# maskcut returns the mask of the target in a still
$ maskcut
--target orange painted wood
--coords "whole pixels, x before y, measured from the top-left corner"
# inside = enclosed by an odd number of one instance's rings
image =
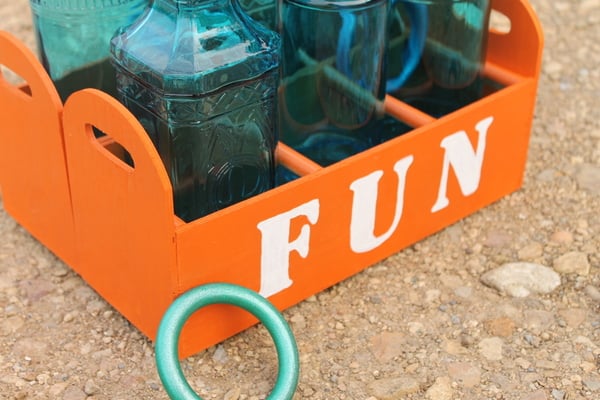
[[[539,76],[541,65],[541,57],[543,46],[543,35],[541,26],[531,6],[527,0],[492,0],[492,8],[508,17],[511,23],[511,28],[508,34],[490,31],[487,52],[487,63],[499,66],[512,73],[534,78]]]
[[[158,155],[140,124],[119,102],[104,93],[89,88],[71,96],[63,108],[45,72],[24,46],[5,33],[0,33],[0,62],[27,79],[32,96],[0,79],[0,109],[3,118],[0,133],[0,180],[5,210],[76,271],[111,304],[149,338],[154,339],[160,318],[173,300],[188,289],[209,282],[233,282],[264,293],[282,310],[356,273],[518,189],[522,184],[541,61],[542,31],[527,0],[495,0],[492,6],[511,19],[511,30],[508,34],[490,33],[485,74],[508,86],[438,120],[388,96],[384,104],[386,112],[416,128],[410,132],[324,169],[282,144],[276,149],[279,162],[303,177],[189,224],[174,216],[170,182]],[[199,351],[255,324],[254,318],[231,306],[210,306],[196,313],[183,330],[180,353],[183,357]],[[281,267],[289,282],[272,293],[264,272],[267,256],[273,255],[266,227],[280,216],[292,215],[286,235],[289,242],[301,237],[306,239],[304,251],[289,250]],[[460,137],[475,151],[482,142],[486,144],[477,187],[469,191],[463,187],[457,172],[447,164],[447,139]],[[353,209],[360,202],[353,188],[375,174],[379,176],[372,234],[386,239],[366,250],[353,244],[352,232],[364,232],[357,228],[365,215]],[[133,167],[122,161],[122,146],[132,155]],[[109,135],[95,139],[92,125]],[[447,196],[447,204],[439,206],[440,192]],[[393,171],[401,164],[405,175]]]
[[[149,138],[137,120],[115,99],[97,90],[87,89],[73,94],[66,102],[64,110],[65,143],[70,180],[75,228],[77,264],[74,268],[92,287],[135,325],[142,326],[147,335],[154,337],[157,322],[172,300],[177,279],[175,268],[175,226],[170,182],[162,163]],[[101,130],[129,151],[136,165],[132,168],[107,150],[94,136],[92,126]]]
[[[42,242],[59,257],[69,265],[75,265],[74,224],[71,212],[70,193],[62,132],[62,104],[52,82],[33,53],[8,33],[0,31],[0,63],[26,80],[28,86],[24,88],[16,87],[5,80],[0,71],[0,187],[5,210],[36,238]]]

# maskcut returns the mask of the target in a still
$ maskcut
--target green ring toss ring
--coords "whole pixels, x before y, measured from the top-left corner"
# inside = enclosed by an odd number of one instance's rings
[[[199,309],[212,304],[228,304],[242,308],[254,315],[267,329],[274,341],[278,357],[278,375],[276,383],[267,400],[291,400],[295,392],[298,381],[299,369],[299,359],[296,341],[288,325],[279,312],[270,302],[257,293],[241,286],[223,283],[211,283],[194,288],[186,292],[176,299],[163,316],[157,333],[155,354],[158,373],[167,393],[172,400],[202,400],[194,391],[189,384],[184,375],[179,362],[178,349],[179,338],[184,324],[193,313]]]

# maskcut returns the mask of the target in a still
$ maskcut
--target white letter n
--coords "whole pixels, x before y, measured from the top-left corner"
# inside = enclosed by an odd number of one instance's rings
[[[477,149],[474,150],[465,131],[459,131],[444,138],[439,146],[445,149],[442,174],[437,199],[431,210],[432,213],[441,210],[449,205],[449,200],[447,196],[447,189],[449,170],[451,164],[458,181],[461,191],[465,196],[473,194],[477,189],[479,185],[486,143],[487,132],[494,119],[490,116],[478,122],[475,127],[478,133],[478,138]]]

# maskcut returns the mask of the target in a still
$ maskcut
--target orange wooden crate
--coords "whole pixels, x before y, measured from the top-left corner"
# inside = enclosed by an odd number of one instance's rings
[[[284,145],[277,147],[279,161],[303,177],[250,199],[187,224],[174,215],[170,182],[159,157],[142,127],[117,101],[101,92],[86,90],[74,94],[63,107],[53,85],[34,55],[9,34],[0,31],[0,63],[24,77],[28,86],[16,87],[0,77],[0,186],[6,211],[75,271],[150,339],[154,339],[162,314],[177,296],[193,287],[210,282],[238,283],[267,296],[280,310],[290,307],[518,189],[522,184],[541,61],[543,33],[527,0],[494,0],[493,8],[511,19],[510,33],[490,32],[485,74],[506,87],[441,119],[432,118],[389,96],[385,102],[386,112],[416,128],[411,132],[326,168],[321,168]],[[181,355],[186,357],[257,323],[251,315],[230,306],[214,305],[197,312],[186,325],[181,338]],[[130,151],[136,167],[125,166],[110,150],[114,147],[109,140],[96,140],[90,126],[96,126]]]

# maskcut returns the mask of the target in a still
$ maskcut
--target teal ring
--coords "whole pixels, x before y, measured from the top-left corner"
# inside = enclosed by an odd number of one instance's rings
[[[267,329],[274,341],[278,357],[278,375],[276,383],[267,400],[291,400],[296,390],[299,373],[299,357],[296,341],[288,324],[276,308],[266,299],[257,293],[241,286],[224,283],[211,283],[194,288],[184,293],[173,302],[164,315],[159,326],[156,340],[155,353],[158,373],[167,393],[172,400],[203,400],[192,389],[184,375],[179,361],[178,350],[179,338],[184,324],[194,312],[208,305],[217,304],[227,304],[239,307],[253,314]]]

